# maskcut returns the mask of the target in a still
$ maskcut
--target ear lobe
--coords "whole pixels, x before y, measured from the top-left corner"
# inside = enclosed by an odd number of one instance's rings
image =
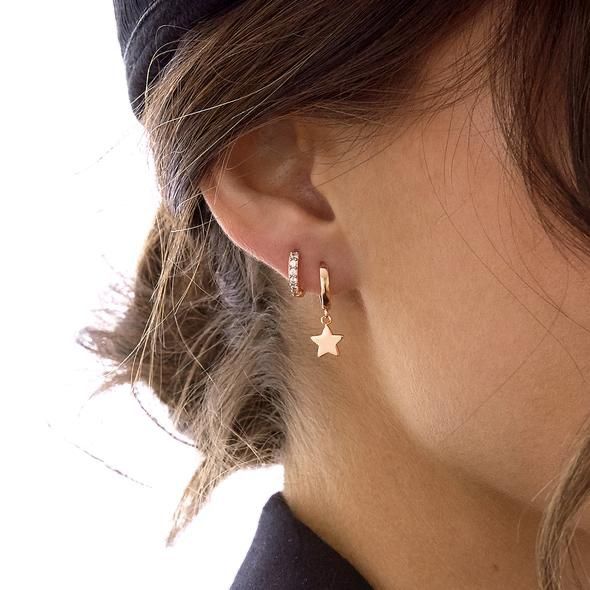
[[[312,173],[318,154],[313,148],[302,150],[302,145],[311,146],[303,126],[294,124],[291,120],[283,119],[254,130],[234,141],[228,154],[221,163],[213,168],[201,189],[210,210],[224,231],[235,244],[282,275],[287,289],[288,263],[289,252],[296,249],[300,251],[299,284],[305,292],[320,293],[319,268],[321,261],[330,268],[330,288],[333,293],[352,287],[355,279],[346,241],[341,228],[325,195],[312,184]]]

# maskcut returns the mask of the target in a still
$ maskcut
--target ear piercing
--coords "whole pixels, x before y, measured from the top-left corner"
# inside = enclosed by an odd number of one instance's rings
[[[323,263],[320,263],[320,302],[323,314],[320,318],[323,327],[322,334],[310,337],[312,341],[318,345],[317,356],[319,357],[327,353],[339,356],[337,345],[343,337],[343,335],[333,334],[329,326],[332,322],[329,310],[331,303],[331,297],[329,285],[329,275],[327,266]],[[299,255],[299,251],[291,251],[289,257],[289,283],[292,295],[300,297],[305,293],[299,286],[298,281]]]

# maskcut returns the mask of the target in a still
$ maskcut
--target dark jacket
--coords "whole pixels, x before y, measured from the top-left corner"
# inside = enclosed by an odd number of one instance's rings
[[[371,586],[349,562],[294,515],[287,503],[281,491],[271,496],[263,508],[253,541],[238,571],[230,590],[371,590]]]

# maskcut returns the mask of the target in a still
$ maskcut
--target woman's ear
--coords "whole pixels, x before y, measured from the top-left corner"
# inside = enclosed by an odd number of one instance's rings
[[[320,293],[319,263],[326,263],[330,273],[330,288],[333,293],[355,287],[356,277],[345,233],[327,197],[328,185],[320,182],[319,165],[323,154],[319,149],[320,142],[316,141],[318,129],[287,119],[282,119],[254,130],[234,141],[222,162],[218,163],[204,181],[201,190],[214,217],[231,240],[237,245],[278,272],[287,280],[289,251],[296,250],[300,251],[299,285],[305,292]]]

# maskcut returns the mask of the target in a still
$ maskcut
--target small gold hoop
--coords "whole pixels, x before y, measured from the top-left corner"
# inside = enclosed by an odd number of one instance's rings
[[[324,263],[321,263],[319,271],[320,273],[320,302],[322,307],[326,312],[330,306],[329,277],[328,270]]]
[[[321,323],[324,325],[329,325],[332,321],[332,319],[330,315],[328,314],[326,314],[320,317],[320,319]]]

